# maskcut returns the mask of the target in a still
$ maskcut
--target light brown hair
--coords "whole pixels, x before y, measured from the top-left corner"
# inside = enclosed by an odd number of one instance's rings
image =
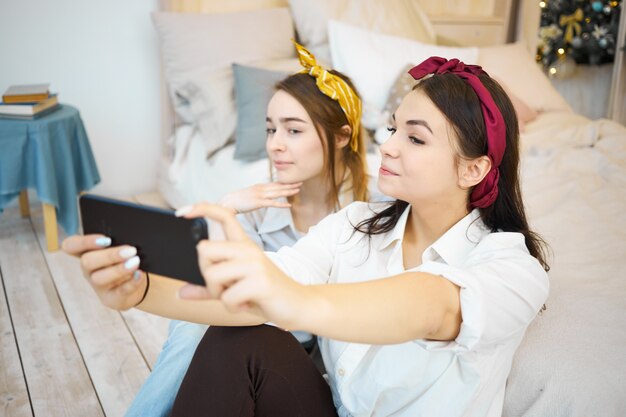
[[[338,102],[323,94],[317,87],[315,78],[305,73],[297,73],[286,78],[276,84],[276,89],[284,91],[293,97],[302,105],[309,115],[324,146],[324,175],[329,185],[329,190],[326,201],[339,209],[339,190],[345,185],[346,177],[338,181],[335,169],[336,149],[336,136],[346,136],[341,128],[349,123],[341,107]],[[359,144],[356,152],[348,145],[340,149],[340,161],[347,169],[352,183],[351,190],[354,201],[368,201],[368,183],[364,143],[362,129],[359,129],[360,133],[358,138]],[[344,79],[353,90],[358,93],[349,78],[337,71],[332,70],[328,71]]]

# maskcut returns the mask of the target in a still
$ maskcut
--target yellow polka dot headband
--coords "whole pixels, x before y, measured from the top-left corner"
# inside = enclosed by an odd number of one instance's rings
[[[362,108],[361,101],[352,88],[342,78],[331,73],[329,71],[318,65],[314,55],[301,45],[293,40],[298,54],[300,63],[304,69],[300,72],[307,73],[316,79],[316,85],[323,94],[338,102],[344,113],[352,129],[350,143],[351,149],[355,152],[359,152],[359,131]]]

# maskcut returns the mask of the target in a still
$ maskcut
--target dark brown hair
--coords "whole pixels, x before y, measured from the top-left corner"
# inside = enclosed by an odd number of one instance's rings
[[[506,149],[499,168],[498,197],[491,206],[479,209],[482,221],[493,232],[517,232],[524,235],[526,245],[531,255],[538,259],[545,270],[550,270],[546,259],[547,245],[540,236],[530,230],[526,217],[519,181],[519,131],[517,118],[513,105],[501,86],[493,79],[486,74],[478,77],[489,92],[502,115],[506,126]],[[413,90],[418,90],[426,94],[449,122],[457,139],[453,144],[460,158],[474,159],[487,154],[487,146],[486,129],[479,99],[470,85],[455,74],[446,73],[433,76],[422,80],[414,86]],[[368,235],[383,233],[393,229],[408,203],[397,199],[393,204],[373,217],[358,224],[355,229]],[[469,208],[470,189],[467,194],[467,203]]]
[[[324,173],[329,185],[329,190],[326,201],[339,209],[339,191],[345,183],[344,179],[337,181],[334,162],[336,157],[335,137],[345,135],[340,129],[345,125],[349,125],[347,118],[338,102],[323,94],[316,85],[316,79],[305,73],[297,73],[286,78],[276,84],[276,89],[284,91],[293,97],[302,105],[309,115],[324,146]],[[352,193],[354,201],[368,201],[368,184],[365,154],[365,148],[361,127],[358,139],[358,152],[353,151],[349,144],[341,149],[341,161],[349,172],[352,183]],[[329,72],[342,78],[359,95],[350,79],[338,71],[330,70]]]

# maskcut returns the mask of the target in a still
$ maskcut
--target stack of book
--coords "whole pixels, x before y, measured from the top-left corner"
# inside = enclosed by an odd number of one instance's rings
[[[32,84],[28,85],[14,85],[9,87],[4,93],[2,97],[2,102],[0,102],[0,117],[15,118],[35,118],[41,116],[57,109],[60,107],[58,101],[57,94],[51,94],[49,91],[49,84]]]

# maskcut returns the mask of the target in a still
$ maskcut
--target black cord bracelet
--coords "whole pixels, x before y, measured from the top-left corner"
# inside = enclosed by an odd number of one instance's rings
[[[146,271],[146,276],[147,284],[143,295],[139,302],[133,307],[135,307],[139,306],[144,300],[146,297],[149,289],[150,283],[149,275]]]

